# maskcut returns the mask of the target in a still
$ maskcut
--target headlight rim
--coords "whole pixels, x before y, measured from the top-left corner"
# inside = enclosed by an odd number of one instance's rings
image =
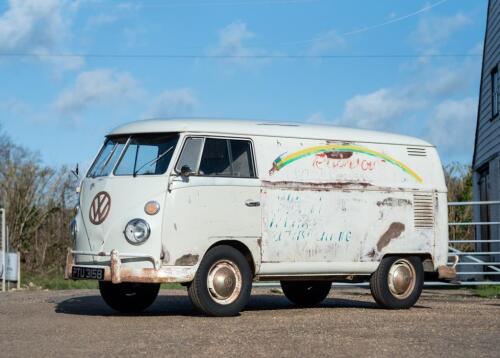
[[[128,221],[123,232],[126,241],[132,245],[137,246],[144,244],[149,238],[151,233],[151,229],[149,224],[146,220],[139,218],[135,218]],[[138,222],[142,222],[141,223],[145,224],[146,229],[146,233],[144,238],[140,241],[131,241],[127,235],[127,227],[128,229],[129,225],[134,225],[136,224],[133,224]]]

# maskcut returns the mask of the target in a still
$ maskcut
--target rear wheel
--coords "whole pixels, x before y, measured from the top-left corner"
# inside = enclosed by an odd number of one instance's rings
[[[146,309],[153,303],[157,296],[160,288],[160,284],[130,283],[126,283],[114,284],[110,282],[100,281],[99,284],[100,293],[105,302],[112,308],[117,311],[124,313],[138,313]]]
[[[281,281],[281,285],[283,292],[288,299],[299,306],[313,306],[318,304],[326,298],[330,291],[332,283],[329,281]]]
[[[252,272],[249,264],[244,255],[236,249],[227,245],[221,245],[213,248],[208,251],[204,257],[196,273],[195,277],[188,287],[188,294],[193,304],[198,310],[207,315],[214,316],[233,316],[238,314],[245,306],[248,301],[251,292],[252,278]]]
[[[370,287],[372,295],[377,303],[384,308],[397,309],[406,309],[411,307],[416,303],[422,293],[424,273],[422,263],[419,257],[414,256],[402,257],[390,256],[382,259],[377,270],[372,275],[370,281]]]

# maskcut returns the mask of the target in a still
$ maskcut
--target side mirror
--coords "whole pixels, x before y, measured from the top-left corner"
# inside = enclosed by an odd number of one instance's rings
[[[180,174],[183,177],[189,177],[193,172],[189,166],[188,165],[184,165],[181,167]]]

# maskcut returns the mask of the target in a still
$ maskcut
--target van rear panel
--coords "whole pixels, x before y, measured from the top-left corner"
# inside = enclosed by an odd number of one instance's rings
[[[447,236],[437,235],[437,229],[447,225],[442,208],[446,190],[438,156],[434,148],[373,143],[343,142],[285,138],[256,138],[260,178],[262,179],[262,263],[300,262],[307,263],[345,263],[378,262],[385,254],[412,253],[433,256],[435,248],[439,246],[439,264],[443,264],[442,245],[438,239],[447,243]]]

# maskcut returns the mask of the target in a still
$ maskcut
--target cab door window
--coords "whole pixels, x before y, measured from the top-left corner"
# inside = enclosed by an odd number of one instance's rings
[[[251,142],[247,140],[230,139],[206,138],[200,163],[199,175],[206,176],[221,176],[228,177],[251,178],[255,178],[255,171],[253,161]]]
[[[183,148],[176,166],[176,170],[178,173],[181,172],[182,167],[186,166],[190,168],[195,174],[198,170],[197,166],[199,162],[201,151],[203,144],[204,138],[187,138],[184,144]]]
[[[229,155],[228,141],[225,139],[206,138],[200,164],[199,173],[200,175],[213,176],[231,176],[232,173]]]
[[[251,142],[246,140],[229,140],[232,170],[232,176],[236,177],[249,178],[255,178],[255,171],[253,165],[252,151]]]

